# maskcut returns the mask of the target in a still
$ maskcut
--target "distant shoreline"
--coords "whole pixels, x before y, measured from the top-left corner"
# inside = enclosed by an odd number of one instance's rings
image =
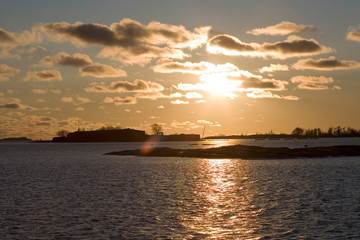
[[[346,145],[323,147],[315,147],[295,148],[293,149],[285,147],[278,147],[274,148],[268,147],[251,146],[243,145],[234,145],[232,146],[227,146],[214,148],[200,149],[176,149],[165,147],[151,149],[145,153],[142,149],[132,150],[128,150],[106,153],[105,155],[137,156],[158,157],[177,157],[200,158],[207,158],[211,159],[228,158],[251,159],[280,159],[303,158],[316,158],[333,157],[356,156],[360,156],[360,145]]]

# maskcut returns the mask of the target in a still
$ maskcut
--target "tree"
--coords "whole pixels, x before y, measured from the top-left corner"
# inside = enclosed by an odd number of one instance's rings
[[[304,129],[298,127],[296,128],[292,131],[291,135],[300,136],[304,134]]]
[[[57,131],[56,135],[59,137],[67,137],[67,136],[69,133],[69,131],[65,130],[62,129],[62,130]]]
[[[152,131],[153,134],[156,135],[160,135],[163,131],[163,127],[159,124],[155,124],[157,123],[151,125]]]

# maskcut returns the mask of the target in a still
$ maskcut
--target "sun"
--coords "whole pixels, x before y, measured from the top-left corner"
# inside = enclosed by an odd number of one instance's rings
[[[222,76],[216,75],[209,75],[205,77],[204,76],[201,80],[203,81],[203,86],[204,90],[215,96],[226,96],[232,98],[236,97],[236,94],[234,93],[239,87],[239,82],[230,80],[227,79]]]

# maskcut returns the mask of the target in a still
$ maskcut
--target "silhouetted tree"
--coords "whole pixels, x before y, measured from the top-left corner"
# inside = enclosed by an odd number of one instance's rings
[[[300,136],[304,134],[304,129],[297,127],[292,131],[291,135]]]
[[[67,137],[67,136],[69,133],[69,131],[65,130],[62,129],[62,130],[57,131],[56,135],[59,137]]]
[[[97,130],[101,130],[99,131],[103,130],[118,130],[123,129],[119,126],[114,127],[110,125],[106,125],[108,126],[103,126]]]
[[[156,135],[161,135],[159,134],[163,131],[163,127],[159,124],[155,124],[157,123],[151,125],[152,131],[153,134]]]

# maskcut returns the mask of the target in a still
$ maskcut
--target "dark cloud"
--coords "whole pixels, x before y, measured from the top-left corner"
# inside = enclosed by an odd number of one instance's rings
[[[110,85],[106,86],[102,85],[94,86],[89,87],[84,90],[87,92],[102,92],[106,93],[123,92],[156,92],[163,91],[164,89],[165,88],[161,85],[157,83],[148,81],[148,82],[142,80],[136,79],[134,83],[126,81],[119,81],[110,83]]]
[[[37,108],[31,107],[26,105],[22,103],[20,99],[16,98],[8,98],[0,97],[0,109],[6,109],[27,110],[31,111],[38,110]]]
[[[72,56],[66,53],[62,52],[53,57],[49,56],[47,56],[40,61],[46,64],[53,65],[55,64],[67,66],[81,67],[92,63],[92,61],[88,55],[84,54],[76,53],[72,55]]]
[[[305,39],[300,37],[294,36],[289,36],[286,41],[280,42],[259,44],[257,43],[246,43],[242,42],[235,37],[228,35],[218,35],[209,40],[207,47],[207,52],[215,54],[221,54],[235,56],[243,56],[266,57],[270,57],[282,59],[293,57],[297,57],[315,55],[323,53],[327,53],[333,51],[333,49],[324,46],[320,44],[314,39]]]
[[[9,80],[8,76],[14,76],[20,73],[20,70],[15,68],[13,68],[5,64],[0,64],[0,83],[1,81],[5,81]]]
[[[1,28],[0,29],[0,45],[15,44],[17,44],[19,41],[15,35],[15,34],[6,31]]]
[[[44,70],[40,71],[29,71],[27,74],[23,79],[23,81],[27,82],[32,80],[42,82],[48,82],[56,80],[62,80],[62,78],[60,72],[56,70]]]
[[[291,34],[306,33],[313,32],[317,29],[314,26],[310,25],[300,25],[290,22],[284,21],[275,25],[266,27],[264,28],[256,28],[247,32],[247,33],[255,35],[263,35],[261,34],[268,35],[287,35]]]
[[[257,89],[280,90],[284,90],[287,82],[278,80],[267,80],[256,78],[251,78],[244,80],[241,85],[242,88],[247,89]]]
[[[106,78],[123,77],[127,75],[126,72],[121,69],[115,68],[112,67],[112,66],[96,63],[94,63],[81,68],[79,71],[82,77],[87,76],[95,77],[100,78]]]
[[[152,22],[145,26],[138,22],[130,19],[123,19],[118,23],[114,23],[109,26],[93,23],[84,23],[78,22],[74,24],[70,24],[66,22],[56,23],[39,24],[34,28],[40,30],[47,36],[56,41],[62,41],[69,40],[75,44],[90,45],[99,45],[105,47],[98,56],[107,57],[127,63],[136,63],[143,64],[149,62],[151,59],[159,57],[176,58],[181,58],[185,55],[181,50],[172,48],[196,48],[206,43],[210,27],[205,27],[197,28],[192,32],[188,31],[182,26],[168,25],[157,22]]]
[[[21,104],[17,103],[11,103],[7,104],[0,104],[0,108],[11,109],[19,109],[21,108]]]
[[[225,49],[229,51],[242,52],[254,52],[258,48],[258,44],[250,44],[241,42],[240,40],[230,35],[218,35],[214,37],[208,42],[208,47],[216,47]]]
[[[302,70],[306,69],[317,70],[329,71],[336,70],[344,70],[351,69],[360,68],[360,63],[356,61],[348,60],[338,60],[334,57],[333,56],[326,59],[311,59],[313,58],[303,59],[299,60],[299,61],[291,66],[295,69]]]
[[[38,122],[34,124],[37,126],[50,126],[52,125],[48,122]]]

